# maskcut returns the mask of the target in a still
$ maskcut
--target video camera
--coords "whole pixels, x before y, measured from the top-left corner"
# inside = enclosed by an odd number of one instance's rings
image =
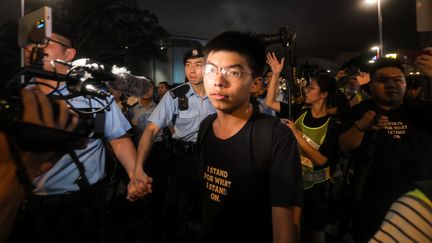
[[[293,41],[294,41],[296,37],[296,33],[295,32],[292,28],[291,26],[286,26],[281,28],[280,28],[278,32],[273,34],[262,34],[258,35],[264,42],[266,45],[270,45],[274,44],[279,43],[284,47],[292,46],[291,45]]]
[[[88,137],[99,137],[103,131],[95,130],[95,124],[98,119],[98,115],[109,109],[109,107],[114,100],[108,90],[108,82],[115,80],[116,76],[110,72],[106,71],[104,66],[88,59],[80,59],[73,62],[67,62],[63,60],[53,60],[48,63],[53,67],[51,71],[44,69],[44,57],[46,56],[44,49],[51,37],[52,20],[51,15],[51,8],[44,7],[22,17],[19,21],[19,36],[18,43],[20,47],[32,48],[30,58],[29,64],[21,68],[12,79],[7,82],[0,90],[0,130],[13,135],[22,134],[22,112],[23,110],[20,93],[21,89],[29,86],[42,85],[48,86],[54,90],[48,96],[50,100],[62,99],[66,101],[71,109],[79,113],[80,121],[78,126],[73,133],[60,136],[65,140],[56,145],[62,146],[66,140],[74,144],[83,144],[75,140],[83,139],[87,140]],[[90,104],[97,103],[93,107],[84,109],[74,106],[69,100],[77,97],[87,99]],[[44,134],[35,135],[33,130],[33,140],[41,140],[32,142],[36,142],[32,146],[45,146]],[[58,83],[55,88],[43,82],[37,82],[37,78],[47,79],[57,81]],[[66,66],[68,70],[66,74],[57,72],[58,65]],[[68,92],[60,92],[59,88],[64,81]],[[58,112],[58,107],[56,102],[52,102],[54,115]],[[25,140],[30,138],[26,136]],[[56,136],[50,136],[51,139]]]

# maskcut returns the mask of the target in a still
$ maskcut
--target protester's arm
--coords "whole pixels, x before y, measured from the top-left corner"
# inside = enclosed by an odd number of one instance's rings
[[[429,78],[432,78],[432,47],[427,47],[422,51],[429,52],[429,54],[423,54],[416,58],[415,62],[415,66],[425,75]]]
[[[376,113],[373,111],[367,111],[362,117],[359,121],[355,122],[349,129],[344,132],[342,132],[338,139],[340,148],[344,152],[350,152],[358,147],[361,143],[364,135],[366,131],[371,130],[378,130],[383,128],[387,125],[388,121],[388,117],[384,116],[380,116],[379,119],[375,119]]]
[[[272,207],[272,217],[273,239],[273,243],[277,243],[298,242],[299,240],[299,226],[300,222],[296,222],[296,215],[295,211],[300,209],[296,207]]]
[[[145,187],[151,180],[146,182],[145,178],[148,178],[143,169],[144,164],[147,159],[152,147],[156,135],[160,132],[160,128],[155,124],[150,122],[146,127],[140,139],[138,146],[136,159],[134,165],[133,174],[132,178],[136,179],[134,183],[128,186],[128,200],[134,200],[140,197],[144,196],[149,192],[151,192],[151,187],[147,189]]]
[[[280,112],[280,102],[276,100],[276,95],[278,83],[280,76],[280,74],[283,68],[284,62],[284,58],[281,59],[281,62],[279,62],[275,54],[276,53],[268,53],[266,62],[270,66],[273,73],[273,74],[269,82],[269,86],[265,100],[265,104],[269,107],[277,112]]]
[[[305,153],[306,157],[310,159],[313,163],[313,164],[317,166],[321,166],[328,162],[328,158],[326,157],[320,153],[320,151],[312,147],[305,139],[297,128],[295,123],[287,119],[286,124],[291,130],[295,136],[301,150]]]

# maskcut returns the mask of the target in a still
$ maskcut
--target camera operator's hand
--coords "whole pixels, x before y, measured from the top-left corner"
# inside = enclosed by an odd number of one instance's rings
[[[365,131],[370,130],[378,130],[383,128],[387,125],[389,121],[387,116],[383,116],[383,115],[378,116],[375,111],[367,111],[360,120],[356,122],[356,126],[357,126],[359,130]]]
[[[45,127],[69,131],[73,131],[78,124],[78,115],[68,109],[65,101],[57,101],[59,108],[58,116],[55,119],[53,112],[52,106],[48,98],[40,91],[36,89],[30,90],[23,89],[21,92],[23,105],[23,122],[30,123]],[[51,152],[30,152],[23,150],[21,151],[21,157],[28,171],[31,180],[50,169],[53,165],[53,162],[57,161],[60,157],[64,155],[64,152],[59,152],[55,151]]]
[[[130,201],[134,201],[138,199],[143,197],[152,192],[152,178],[147,175],[143,170],[144,169],[135,169],[133,174],[130,179],[130,181],[128,185],[128,192],[127,199]]]
[[[267,57],[266,62],[270,67],[273,73],[273,75],[281,73],[283,69],[284,63],[285,58],[282,58],[280,62],[279,61],[274,52],[270,52],[272,53],[267,53]]]
[[[422,73],[430,78],[432,78],[432,47],[428,47],[424,49],[423,50],[423,51],[425,54],[418,56],[415,61],[415,65]]]

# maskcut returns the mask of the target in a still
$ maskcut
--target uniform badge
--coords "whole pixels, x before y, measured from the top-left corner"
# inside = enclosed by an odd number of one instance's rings
[[[197,49],[193,49],[192,52],[192,56],[197,56],[198,54],[198,50]]]

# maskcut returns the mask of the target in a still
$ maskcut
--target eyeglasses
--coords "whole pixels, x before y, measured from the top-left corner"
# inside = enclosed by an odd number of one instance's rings
[[[57,43],[58,44],[67,48],[72,48],[72,47],[66,44],[55,40],[50,38],[46,38],[43,43],[39,44],[40,49],[41,48],[44,48],[48,46],[50,43],[51,42]],[[26,45],[29,46],[33,44],[31,44]]]
[[[203,74],[205,77],[213,79],[218,74],[219,70],[223,76],[227,81],[231,82],[235,82],[239,80],[243,75],[253,75],[250,73],[244,72],[239,70],[236,68],[221,68],[216,66],[212,64],[205,64],[203,70]]]

